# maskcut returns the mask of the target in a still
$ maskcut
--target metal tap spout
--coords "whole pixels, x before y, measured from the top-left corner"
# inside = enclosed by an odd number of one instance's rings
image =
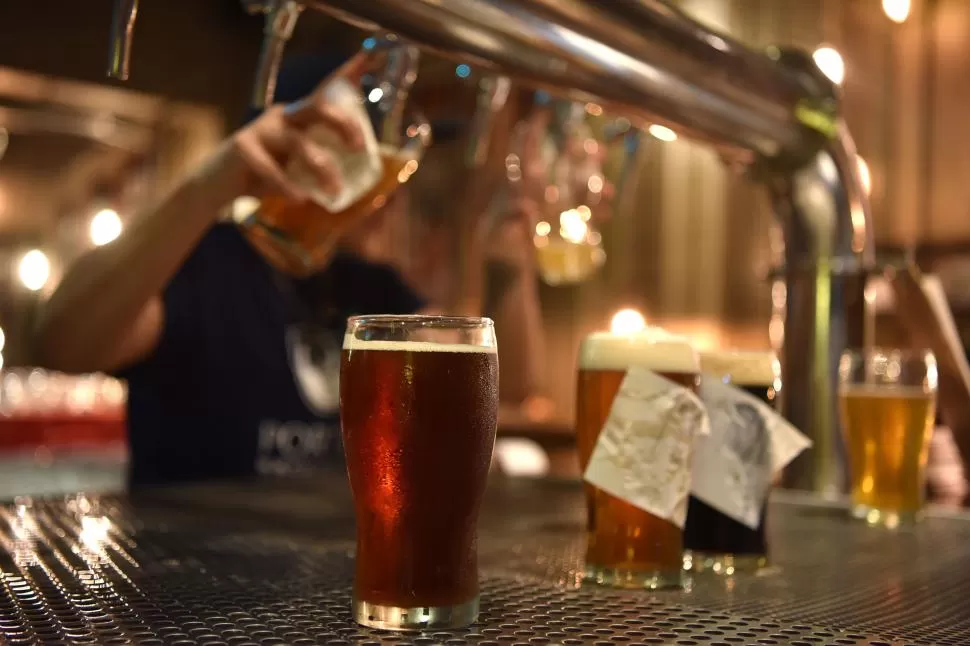
[[[116,0],[113,13],[109,46],[109,60],[106,74],[111,78],[122,80],[128,80],[130,55],[138,8],[138,0]]]
[[[263,43],[258,64],[256,78],[251,102],[254,107],[263,108],[268,107],[273,103],[276,80],[281,60],[287,43],[291,37],[303,7],[301,3],[294,0],[275,0],[267,9]]]

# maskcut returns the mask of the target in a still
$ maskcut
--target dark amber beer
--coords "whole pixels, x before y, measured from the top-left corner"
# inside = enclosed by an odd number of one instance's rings
[[[586,575],[589,580],[611,586],[656,588],[680,585],[683,559],[683,531],[674,524],[655,516],[587,483],[586,487],[587,525]],[[645,333],[631,335],[593,334],[584,339],[580,350],[577,395],[577,443],[581,467],[585,470],[627,370],[634,366],[647,368],[674,382],[696,391],[700,377],[699,358],[687,340]]]
[[[711,570],[717,573],[728,574],[744,570],[755,570],[766,565],[768,560],[768,547],[766,535],[767,505],[762,509],[761,522],[757,528],[752,529],[719,511],[692,495],[689,500],[688,514],[684,532],[686,553],[685,565],[696,571]],[[715,379],[734,386],[761,400],[770,407],[774,407],[777,391],[780,387],[780,365],[772,352],[723,351],[701,353],[702,379]],[[761,463],[768,459],[769,439],[763,426],[753,419],[747,430],[751,433],[760,435],[745,443],[746,451],[761,453],[761,455],[745,455],[746,460]],[[712,427],[712,435],[724,432]]]
[[[453,627],[474,623],[478,613],[477,520],[494,444],[498,404],[498,364],[491,324],[487,319],[453,319],[441,317],[365,317],[351,320],[344,343],[340,379],[341,420],[349,475],[356,509],[357,543],[354,607],[356,621],[376,628],[413,630]],[[481,326],[463,330],[460,325]]]
[[[341,235],[382,207],[396,188],[408,180],[418,167],[418,159],[387,146],[381,146],[382,175],[375,185],[355,202],[339,212],[332,212],[312,201],[296,203],[282,195],[272,194],[263,198],[257,211],[241,221],[243,229],[249,239],[262,253],[283,270],[293,275],[300,276],[316,271],[330,254]]]

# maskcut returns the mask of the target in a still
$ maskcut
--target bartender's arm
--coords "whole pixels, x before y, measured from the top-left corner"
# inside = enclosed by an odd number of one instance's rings
[[[165,198],[135,219],[124,236],[110,244],[93,251],[76,263],[40,313],[32,341],[32,363],[67,372],[111,371],[137,362],[151,353],[160,340],[166,318],[161,293],[211,225],[215,222],[222,208],[238,195],[282,194],[297,202],[308,199],[305,192],[291,182],[282,170],[289,158],[298,157],[314,170],[323,186],[335,188],[341,180],[328,154],[304,135],[308,125],[321,123],[330,125],[350,146],[361,146],[362,136],[354,123],[316,93],[286,108],[276,105],[223,142],[204,164],[173,189]]]

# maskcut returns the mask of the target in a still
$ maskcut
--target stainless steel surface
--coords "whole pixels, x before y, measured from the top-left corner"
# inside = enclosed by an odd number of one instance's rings
[[[670,5],[654,0],[622,0],[610,3],[557,0],[375,0],[364,3],[353,0],[311,0],[307,5],[366,28],[390,30],[436,51],[474,64],[488,66],[523,82],[581,100],[595,100],[621,113],[667,123],[687,135],[725,147],[772,157],[782,151],[802,151],[817,145],[813,130],[799,122],[796,107],[814,101],[813,88],[763,54],[752,51],[726,35],[704,27]]]
[[[790,486],[827,493],[844,491],[847,475],[837,410],[838,359],[844,348],[863,346],[864,318],[864,291],[874,247],[868,201],[861,189],[854,144],[844,124],[839,123],[836,138],[807,165],[789,175],[772,178],[767,183],[785,240],[784,342],[780,352],[783,373],[782,412],[816,442],[814,448],[795,461],[785,473]]]
[[[138,7],[138,0],[115,0],[110,34],[109,49],[109,60],[107,70],[107,75],[112,78],[127,80],[129,75],[129,65],[132,42]]]
[[[582,494],[578,485],[547,482],[496,481],[489,487],[481,530],[482,619],[471,628],[404,635],[357,627],[351,619],[353,531],[344,479],[284,483],[276,490],[253,486],[217,485],[153,493],[132,498],[72,496],[57,502],[26,501],[0,509],[0,640],[5,643],[270,644],[568,644],[668,644],[724,646],[755,644],[821,645],[826,644],[965,644],[970,625],[966,601],[970,591],[970,519],[936,515],[912,532],[884,532],[846,521],[841,505],[785,495],[771,505],[770,537],[776,569],[759,576],[696,578],[684,592],[661,593],[617,591],[579,586],[583,540]]]
[[[841,463],[836,449],[839,433],[833,406],[836,384],[831,380],[833,359],[853,338],[852,322],[843,308],[851,297],[831,277],[844,266],[866,269],[871,251],[870,218],[850,139],[837,114],[837,91],[805,53],[777,50],[766,53],[752,51],[730,37],[706,27],[661,0],[306,0],[306,5],[365,28],[389,30],[433,50],[579,101],[594,101],[640,121],[664,123],[686,136],[714,145],[734,167],[749,169],[772,187],[778,215],[786,234],[785,260],[789,294],[786,336],[792,349],[785,366],[787,415],[818,443],[805,468],[797,470],[793,485],[824,491],[840,486]],[[271,101],[274,70],[297,10],[289,0],[277,0],[270,20],[255,94],[261,105]],[[260,3],[244,0],[250,11]],[[822,174],[834,164],[834,177]]]
[[[252,105],[256,107],[269,107],[273,102],[277,75],[285,47],[295,28],[299,15],[303,8],[302,4],[293,0],[276,0],[267,4],[263,43],[257,68],[252,100]]]

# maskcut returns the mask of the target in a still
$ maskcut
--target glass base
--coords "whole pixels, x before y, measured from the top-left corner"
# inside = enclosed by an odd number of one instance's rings
[[[479,597],[475,596],[472,600],[462,604],[446,606],[435,606],[404,608],[371,603],[354,599],[353,612],[355,621],[361,625],[377,629],[399,631],[420,631],[432,629],[454,629],[466,627],[476,622],[479,614]]]
[[[910,526],[919,522],[923,515],[921,510],[907,510],[903,511],[873,507],[868,505],[858,504],[852,504],[850,511],[852,517],[863,521],[872,526],[879,526],[894,529],[903,526]]]
[[[684,570],[696,573],[709,573],[720,576],[730,576],[745,573],[757,573],[769,567],[769,561],[767,555],[751,554],[740,555],[724,553],[712,553],[696,551],[685,551],[684,558]]]
[[[668,569],[638,570],[616,567],[607,567],[587,565],[585,569],[585,581],[603,586],[628,589],[645,589],[684,588],[683,570],[677,568]]]

